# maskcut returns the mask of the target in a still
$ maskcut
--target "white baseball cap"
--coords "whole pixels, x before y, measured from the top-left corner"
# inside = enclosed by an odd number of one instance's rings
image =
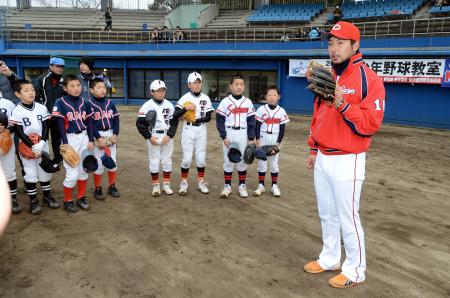
[[[194,83],[198,78],[201,82],[202,80],[202,79],[201,75],[197,72],[193,72],[189,74],[188,79],[188,83]]]
[[[167,89],[167,88],[165,84],[162,80],[154,80],[150,85],[150,89],[151,91],[155,91],[162,88]]]

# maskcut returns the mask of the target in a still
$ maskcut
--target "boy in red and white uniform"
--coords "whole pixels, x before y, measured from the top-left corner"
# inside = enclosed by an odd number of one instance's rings
[[[317,261],[312,261],[304,266],[304,270],[310,273],[318,273],[330,270],[342,270],[340,274],[330,279],[329,284],[334,287],[341,288],[350,287],[365,281],[366,259],[365,255],[364,234],[359,215],[359,204],[362,185],[365,177],[365,163],[366,155],[371,143],[371,138],[380,128],[384,114],[385,90],[381,79],[369,68],[365,65],[360,52],[360,32],[353,24],[341,21],[334,25],[329,34],[328,52],[332,63],[332,68],[337,84],[334,103],[328,104],[319,98],[315,99],[313,116],[308,144],[311,150],[306,163],[308,169],[314,168],[314,181],[317,198],[319,216],[321,220],[323,248]],[[341,268],[341,232],[342,232],[346,258]]]

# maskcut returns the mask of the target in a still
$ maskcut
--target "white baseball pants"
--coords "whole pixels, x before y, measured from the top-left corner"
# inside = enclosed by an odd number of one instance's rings
[[[100,158],[105,154],[103,149],[99,149],[98,147],[94,147],[94,154],[97,160],[98,164],[98,169],[93,173],[97,175],[101,175],[104,173],[105,169]],[[111,157],[117,165],[117,148],[116,144],[114,144],[110,146],[109,147],[111,153]],[[110,137],[114,134],[112,130],[107,130],[109,131],[99,131],[100,136],[105,137]],[[112,169],[107,169],[107,171],[112,172],[113,172],[117,171],[117,167]]]
[[[195,151],[195,158],[197,167],[206,167],[206,154],[207,134],[207,130],[206,125],[196,126],[190,126],[185,123],[182,131],[181,138],[182,155],[182,159],[181,168],[190,168],[192,161],[192,156]]]
[[[160,163],[164,172],[172,172],[172,156],[174,145],[173,138],[168,143],[164,145],[155,145],[151,144],[150,140],[147,140],[148,152],[149,165],[149,169],[150,173],[155,173],[159,172],[160,168]],[[157,137],[161,139],[166,135],[165,133],[161,134],[156,133],[152,133],[152,137]]]
[[[4,172],[5,177],[8,182],[11,181],[16,180],[16,174],[15,157],[15,153],[14,134],[11,134],[12,142],[13,140],[12,146],[8,153],[4,155],[0,153],[0,162]]]
[[[234,142],[239,144],[239,149],[242,155],[241,161],[237,164],[230,162],[228,158],[228,152],[229,148],[225,146],[222,141],[223,149],[224,161],[223,168],[225,172],[233,172],[235,165],[238,171],[243,171],[247,170],[248,166],[244,163],[243,156],[246,147],[248,143],[247,129],[243,129],[235,130],[230,128],[226,128],[227,135],[227,139],[232,143]]]
[[[258,158],[258,172],[267,172],[267,163],[269,163],[271,173],[278,173],[279,171],[278,160],[279,162],[279,153],[276,153],[278,154],[272,156],[268,156],[266,161],[260,160]],[[275,145],[277,142],[278,137],[278,133],[274,134],[269,134],[265,132],[261,131],[260,138],[261,146],[270,145]]]
[[[40,166],[39,163],[41,162],[42,158],[34,159],[27,159],[21,156],[22,164],[23,164],[23,168],[25,172],[24,181],[29,183],[46,182],[50,181],[53,174],[45,172]],[[48,153],[49,149],[48,143],[46,141],[43,150],[44,151]]]
[[[78,180],[88,180],[88,174],[84,171],[81,160],[77,167],[71,167],[65,160],[63,163],[66,171],[66,176],[63,182],[63,186],[70,188],[74,188],[76,185]],[[79,134],[71,133],[67,134],[68,144],[73,147],[76,152],[81,156],[83,150],[87,149],[87,147],[89,140],[86,131],[84,131]]]

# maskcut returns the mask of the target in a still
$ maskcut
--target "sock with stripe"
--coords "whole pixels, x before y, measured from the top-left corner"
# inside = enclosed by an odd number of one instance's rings
[[[197,178],[199,182],[204,180],[205,172],[205,167],[197,167]]]
[[[26,182],[25,183],[26,190],[30,200],[31,201],[35,200],[37,196],[36,183],[32,183]]]
[[[247,171],[246,170],[244,171],[238,171],[239,179],[239,185],[245,184],[246,182],[246,175]]]
[[[277,184],[278,176],[278,172],[274,173],[271,173],[272,182],[272,186]]]
[[[8,181],[8,183],[10,190],[11,197],[15,199],[17,195],[17,180],[15,179],[16,180]]]
[[[189,168],[185,168],[181,167],[181,179],[182,181],[186,181],[188,178]]]
[[[51,190],[50,181],[46,181],[48,182],[40,182],[41,188],[43,192],[44,197],[49,197],[51,192]]]
[[[231,185],[232,176],[232,172],[228,172],[224,171],[224,176],[225,184]]]
[[[258,172],[258,174],[259,184],[265,185],[264,184],[266,172]]]
[[[159,184],[159,173],[157,172],[155,173],[151,173],[152,183],[153,185],[158,184]]]
[[[170,171],[168,172],[163,171],[163,182],[166,183],[170,183],[170,179],[171,173]]]

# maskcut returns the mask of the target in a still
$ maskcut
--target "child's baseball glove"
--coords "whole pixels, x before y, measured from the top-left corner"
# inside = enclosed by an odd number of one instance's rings
[[[73,147],[68,144],[64,144],[60,146],[60,152],[63,157],[64,161],[65,161],[72,167],[77,167],[80,162],[80,156],[73,148]]]
[[[21,156],[27,159],[35,159],[36,157],[35,153],[33,152],[31,147],[28,147],[25,143],[21,141],[19,144],[19,152]],[[41,138],[42,137],[38,134],[36,133],[32,133],[28,135],[28,137],[33,144],[37,144],[40,142]]]
[[[0,154],[5,155],[9,152],[11,148],[13,143],[10,133],[8,129],[6,129],[1,133],[0,134]]]
[[[187,110],[184,114],[184,119],[188,122],[194,123],[196,120],[195,110]],[[194,103],[188,101],[183,104],[183,107],[186,107]]]

